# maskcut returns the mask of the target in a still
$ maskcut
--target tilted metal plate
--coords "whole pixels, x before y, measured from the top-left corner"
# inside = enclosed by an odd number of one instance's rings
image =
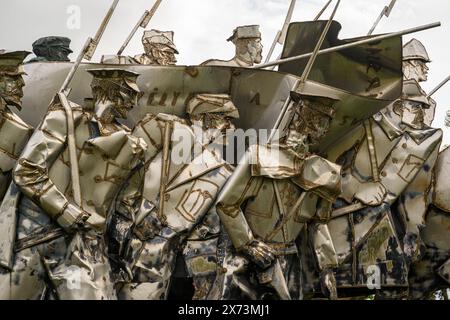
[[[279,72],[241,68],[209,66],[195,67],[176,66],[170,67],[131,65],[124,65],[123,68],[140,73],[138,84],[144,95],[139,101],[139,105],[130,114],[126,124],[132,126],[147,113],[157,114],[161,112],[184,116],[186,101],[191,95],[199,93],[229,93],[240,112],[240,119],[236,120],[237,127],[244,129],[272,129],[285,101],[298,77]],[[43,62],[24,65],[26,70],[23,107],[19,115],[27,122],[34,126],[40,122],[46,112],[50,101],[57,91],[71,67],[71,63],[55,62]],[[315,149],[322,151],[363,120],[373,115],[392,101],[355,95],[343,90],[320,84],[309,80],[305,87],[305,93],[329,92],[341,99],[338,103],[338,110],[329,132]],[[87,69],[117,67],[116,65],[92,64],[88,63],[80,66],[75,75],[71,85],[72,90],[69,99],[78,104],[83,104],[83,100],[92,96],[90,87],[91,75],[86,72]]]
[[[312,80],[364,96],[382,99],[396,99],[401,94],[402,86],[402,38],[398,36],[373,43],[361,45],[351,48],[330,53],[318,55],[308,79]],[[282,58],[290,57],[312,52],[325,26],[328,21],[312,21],[308,22],[296,22],[290,24],[285,44],[283,49]],[[321,49],[333,47],[369,38],[374,36],[341,40],[337,38],[342,26],[338,22],[333,21]],[[292,62],[284,63],[279,66],[279,71],[301,76],[309,58],[305,58]]]

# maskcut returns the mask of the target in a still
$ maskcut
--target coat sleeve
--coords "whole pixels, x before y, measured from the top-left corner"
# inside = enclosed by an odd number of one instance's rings
[[[411,183],[408,186],[399,198],[398,205],[398,211],[404,219],[406,231],[408,233],[419,237],[420,234],[419,229],[425,225],[425,214],[430,203],[433,177],[432,172],[438,156],[440,144],[438,144],[426,160]]]
[[[57,188],[49,176],[49,172],[52,165],[58,157],[64,150],[66,143],[67,130],[66,117],[64,110],[60,107],[52,105],[49,110],[42,123],[32,136],[24,150],[13,173],[13,177],[14,181],[22,192],[34,202],[47,214],[66,230],[70,229],[77,224],[86,220],[89,216],[75,205],[70,203],[62,191]]]
[[[250,163],[250,155],[247,153],[244,160],[238,166],[223,188],[217,200],[216,209],[221,221],[231,240],[235,248],[239,249],[248,244],[255,239],[242,210],[242,205],[249,199],[256,195],[257,185],[262,181],[263,177],[252,177]]]

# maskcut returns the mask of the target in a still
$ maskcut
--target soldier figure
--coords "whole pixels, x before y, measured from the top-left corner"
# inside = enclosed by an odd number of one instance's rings
[[[10,109],[11,105],[21,110],[21,100],[23,93],[22,89],[25,84],[22,75],[25,74],[22,66],[23,60],[31,53],[26,51],[15,51],[15,52],[0,50],[0,204],[3,199],[7,189],[11,181],[11,173],[14,166],[28,140],[33,132],[33,128],[27,124],[16,114]]]
[[[176,259],[189,235],[195,236],[197,229],[193,232],[194,227],[199,224],[211,208],[218,193],[232,172],[232,167],[224,161],[209,148],[208,144],[198,140],[190,126],[184,120],[174,116],[160,114],[156,116],[148,115],[136,125],[133,134],[144,139],[149,146],[146,156],[145,174],[143,192],[144,198],[139,211],[134,218],[125,216],[112,224],[112,238],[116,239],[117,254],[124,260],[124,267],[131,279],[130,283],[125,283],[119,293],[119,299],[167,299],[172,276],[175,269]],[[197,265],[193,267],[194,273],[204,271],[203,274],[210,275],[210,269],[215,267],[214,261],[196,259]],[[211,106],[207,104],[200,105],[189,103],[188,112],[198,115],[203,109],[206,113]],[[226,114],[232,107],[236,113],[235,105],[225,104],[227,106],[217,108],[217,112]],[[207,226],[200,231],[202,241],[204,236],[209,236]],[[188,267],[191,260],[190,249],[185,249]],[[184,150],[182,159],[178,159],[180,149]],[[190,106],[195,105],[199,110]],[[215,221],[212,225],[217,228]]]
[[[49,297],[63,299],[115,299],[116,295],[106,252],[104,233],[109,214],[114,207],[115,198],[132,172],[143,160],[145,145],[142,140],[131,135],[128,129],[117,122],[117,118],[126,118],[128,111],[136,104],[139,91],[136,83],[137,73],[117,69],[97,69],[87,71],[94,76],[91,86],[94,104],[84,107],[69,102],[75,127],[74,135],[78,156],[81,197],[81,204],[75,203],[71,186],[69,155],[67,144],[67,116],[58,95],[52,102],[44,119],[30,140],[19,160],[13,178],[22,193],[18,201],[17,227],[8,234],[1,234],[1,244],[12,238],[14,246],[6,266],[10,269],[0,275],[0,294],[7,299],[37,299]],[[118,200],[119,211],[132,211],[133,199],[139,196],[139,190],[135,189]]]
[[[173,41],[174,33],[173,31],[162,31],[151,29],[153,30],[145,31],[142,38],[142,43],[144,47],[145,53],[135,56],[134,58],[139,64],[146,65],[155,65],[166,66],[175,65],[177,61],[174,55],[179,53]]]
[[[292,120],[289,121],[287,133],[278,142],[265,145],[256,145],[250,148],[245,157],[225,186],[217,201],[216,211],[233,245],[224,246],[226,255],[220,250],[220,260],[219,274],[209,296],[213,299],[261,299],[268,298],[291,299],[300,299],[301,273],[296,241],[306,222],[315,216],[317,196],[332,201],[340,192],[340,167],[320,157],[307,153],[308,145],[316,143],[327,132],[329,124],[335,113],[336,97],[325,94],[300,94],[293,92],[294,103]]]
[[[235,57],[228,61],[213,59],[205,61],[200,65],[211,66],[220,66],[243,67],[250,67],[261,62],[262,60],[262,53],[263,47],[261,43],[261,34],[259,30],[259,25],[250,25],[248,26],[239,26],[233,31],[233,35],[226,41],[232,41],[236,47],[236,52]]]
[[[415,79],[418,83],[427,81],[428,77],[428,69],[427,63],[430,63],[431,61],[426,50],[424,46],[421,42],[416,39],[412,39],[412,40],[405,44],[403,48],[403,68],[404,80]],[[425,125],[431,126],[433,120],[435,115],[436,102],[430,97],[429,102],[430,107],[425,110],[424,121]],[[425,92],[422,93],[426,96]]]
[[[338,288],[349,288],[388,289],[393,291],[381,291],[382,294],[398,294],[407,289],[408,264],[419,256],[420,230],[423,226],[432,179],[431,171],[435,163],[442,137],[442,130],[431,128],[424,124],[424,109],[429,108],[429,102],[416,80],[405,80],[403,97],[345,136],[342,143],[328,153],[328,159],[342,165],[342,193],[339,200],[335,203],[331,219],[323,229],[328,228],[339,265],[335,270]],[[323,254],[325,262],[332,254]],[[320,232],[316,232],[316,237],[320,238]],[[320,253],[316,245],[316,254]]]
[[[37,56],[27,62],[42,62],[59,61],[63,61],[67,62],[71,60],[67,56],[73,52],[70,48],[70,44],[71,40],[67,37],[51,36],[47,36],[49,37],[44,37],[37,40],[32,44],[33,53]]]
[[[229,164],[231,160],[226,159],[227,154],[225,148],[229,147],[230,137],[234,132],[235,127],[230,120],[239,118],[239,112],[232,101],[230,96],[226,94],[199,94],[189,101],[187,107],[187,113],[197,139],[203,145],[213,152]],[[183,256],[186,268],[188,274],[193,280],[195,290],[193,299],[198,300],[202,300],[206,299],[217,273],[217,247],[221,230],[220,221],[214,206],[212,206],[201,222],[195,227],[187,238],[183,248]]]

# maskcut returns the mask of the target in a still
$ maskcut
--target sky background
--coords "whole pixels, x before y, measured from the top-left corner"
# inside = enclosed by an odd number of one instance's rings
[[[171,30],[175,31],[175,42],[179,50],[178,65],[196,65],[210,58],[229,59],[234,55],[234,46],[226,40],[237,25],[259,24],[262,33],[264,49],[263,55],[267,53],[276,34],[283,24],[290,0],[163,0],[147,29]],[[71,55],[72,61],[88,37],[93,37],[113,0],[1,0],[0,8],[0,48],[11,50],[31,50],[33,42],[40,37],[52,35],[66,36],[72,39],[71,47],[75,53]],[[397,0],[389,18],[384,17],[373,34],[397,31],[438,21],[442,23],[441,27],[410,35],[404,36],[404,44],[414,36],[425,45],[431,59],[428,81],[421,86],[428,92],[450,73],[450,0]],[[144,11],[152,7],[154,0],[120,0],[116,10],[92,61],[98,63],[102,54],[115,54]],[[342,29],[339,37],[342,39],[365,35],[373,24],[384,6],[389,4],[390,0],[342,0],[335,19],[341,23]],[[450,128],[444,128],[445,111],[450,109],[450,83],[432,96],[437,102],[437,111],[433,126],[443,128],[444,132],[444,144],[450,144]],[[312,20],[328,0],[298,0],[293,16],[292,21]],[[125,51],[124,55],[134,55],[143,52],[141,42],[142,30],[140,28]],[[74,8],[79,11],[79,25],[73,18]],[[328,18],[334,5],[330,6],[321,18]],[[279,45],[273,56],[277,57],[281,49]]]

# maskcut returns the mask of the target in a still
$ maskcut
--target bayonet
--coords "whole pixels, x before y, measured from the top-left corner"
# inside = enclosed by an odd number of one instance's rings
[[[321,16],[323,13],[328,7],[332,1],[333,0],[329,0],[325,5],[319,12],[313,20],[313,21],[317,21]]]
[[[146,10],[132,30],[130,34],[128,36],[119,50],[117,54],[119,56],[121,55],[139,28],[141,28],[145,29],[154,15],[160,5],[162,1],[163,0],[156,0],[155,4],[153,6],[150,10],[150,11]]]
[[[391,0],[390,4],[389,5],[384,7],[382,11],[376,20],[372,27],[369,31],[367,35],[371,35],[381,20],[383,16],[389,17],[390,14],[395,4],[396,0]]]
[[[71,69],[59,91],[60,92],[65,92],[67,89],[76,71],[81,63],[83,59],[90,61],[92,58],[98,45],[101,38],[119,1],[120,0],[114,0],[114,1],[107,13],[100,26],[94,38],[88,38],[73,65]]]
[[[76,151],[75,132],[72,109],[67,97],[71,91],[68,87],[83,59],[90,60],[95,52],[101,38],[119,1],[120,0],[114,0],[114,1],[102,22],[94,38],[88,38],[84,46],[78,56],[61,87],[57,94],[60,102],[66,112],[67,122],[67,139],[71,172],[72,189],[74,202],[79,206],[81,206],[81,192],[80,188],[78,163]]]
[[[428,98],[429,98],[434,94],[441,88],[450,80],[450,76],[447,77],[432,90],[430,92],[427,97]]]
[[[271,60],[270,59],[272,55],[277,43],[283,45],[285,41],[289,25],[292,18],[292,15],[295,8],[296,0],[291,0],[291,1],[285,20],[283,25],[282,30],[278,31],[276,36],[272,44],[268,54],[265,61],[266,63]]]
[[[329,0],[325,5],[319,12],[313,20],[313,21],[317,21],[323,13],[328,7],[332,0]],[[266,59],[265,63],[267,63],[272,54],[276,44],[275,40],[270,50],[269,54]],[[283,38],[283,43],[279,43],[283,45],[286,39],[287,35],[288,28],[289,24],[285,25],[287,27],[282,29],[286,31],[285,32]],[[281,32],[279,31],[277,35],[277,38],[281,36]],[[281,54],[277,57],[277,61],[278,60],[281,58]],[[275,64],[271,69],[273,70],[275,68]]]
[[[376,42],[390,38],[404,35],[426,30],[441,26],[441,22],[436,22],[396,32],[394,32],[357,41],[317,51],[319,55],[322,54],[334,52],[355,47],[360,45],[372,43]],[[281,64],[311,57],[313,53],[312,52],[304,54],[287,58],[279,59],[272,62],[261,64],[254,66],[248,68],[258,69],[265,68]]]
[[[319,51],[323,43],[328,32],[340,2],[340,0],[338,0],[334,9],[317,43],[313,52],[309,55],[309,59],[300,79],[296,81],[291,91],[295,91],[299,89],[303,86],[307,79],[315,61],[320,51]],[[286,100],[281,111],[279,116],[276,121],[273,129],[269,138],[270,143],[274,137],[276,132],[279,128],[279,127],[287,112],[291,103],[290,95]]]

